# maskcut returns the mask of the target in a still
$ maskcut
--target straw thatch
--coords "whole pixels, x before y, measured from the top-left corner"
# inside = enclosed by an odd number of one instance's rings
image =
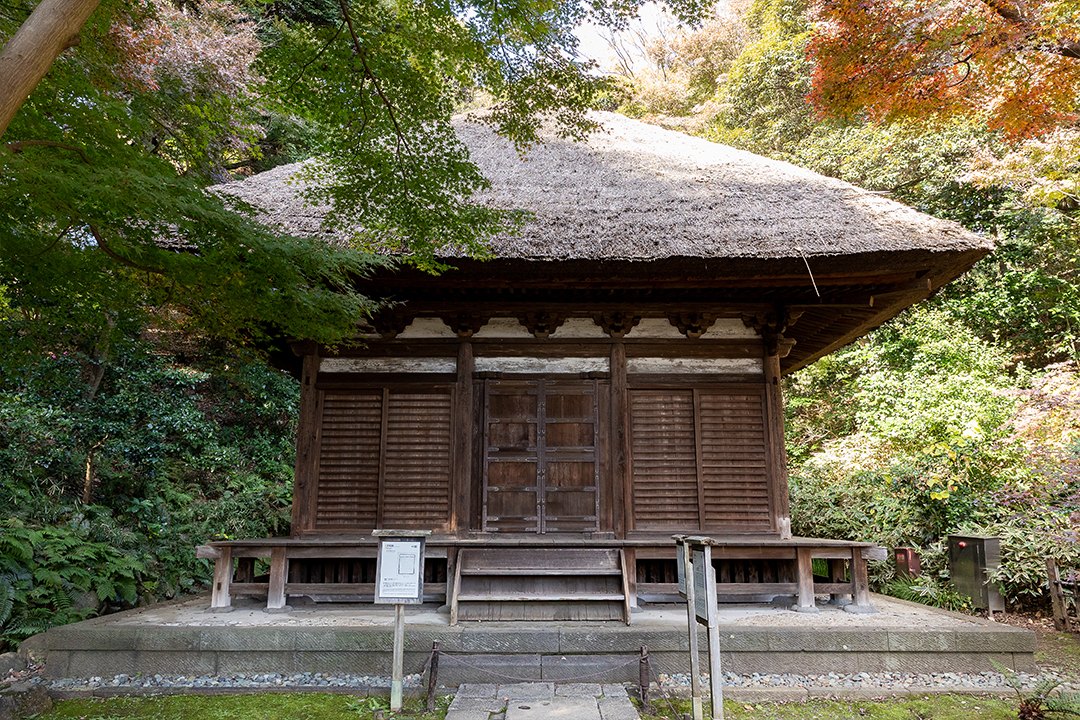
[[[987,252],[992,243],[952,222],[936,219],[852,185],[783,163],[609,113],[596,113],[606,132],[594,134],[586,144],[552,137],[520,158],[511,144],[480,123],[460,116],[455,123],[472,159],[492,182],[492,189],[477,199],[500,207],[525,209],[534,215],[517,236],[496,238],[492,246],[498,258],[557,260],[652,260],[662,258],[745,258],[770,259],[920,251],[926,253]],[[263,219],[295,234],[322,235],[322,210],[305,205],[294,184],[286,184],[300,166],[284,166],[221,188],[265,210]]]

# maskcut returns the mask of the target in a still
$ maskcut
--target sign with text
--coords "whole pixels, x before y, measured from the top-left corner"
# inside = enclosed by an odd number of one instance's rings
[[[377,560],[377,578],[375,594],[375,603],[390,604],[420,604],[423,600],[424,538],[406,537],[397,538],[386,537],[380,539]]]

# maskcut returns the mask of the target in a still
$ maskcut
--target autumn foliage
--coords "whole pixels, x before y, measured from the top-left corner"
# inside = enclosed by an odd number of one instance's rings
[[[1076,0],[819,0],[814,10],[816,26],[808,51],[815,64],[811,100],[820,113],[851,118],[865,115],[876,121],[906,117],[983,116],[989,125],[1015,139],[1035,136],[1077,120],[1080,77],[1080,2]]]

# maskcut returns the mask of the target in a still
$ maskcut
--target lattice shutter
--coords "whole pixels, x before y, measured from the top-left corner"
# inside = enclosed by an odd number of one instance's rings
[[[379,483],[382,410],[382,389],[371,391],[328,391],[324,393],[315,524],[316,528],[372,528],[376,526]]]
[[[699,391],[699,420],[702,439],[702,484],[705,501],[705,528],[721,527],[726,530],[740,532],[769,529],[771,516],[765,440],[763,391],[753,390],[741,392]]]
[[[451,440],[451,401],[449,393],[402,393],[390,392],[389,397],[383,492],[383,528],[442,528],[448,524],[450,512]]]
[[[697,466],[695,442],[694,401],[693,391],[666,391],[634,390],[630,394],[631,428],[631,471],[633,486],[635,527],[639,529],[680,527],[695,528],[699,525]]]

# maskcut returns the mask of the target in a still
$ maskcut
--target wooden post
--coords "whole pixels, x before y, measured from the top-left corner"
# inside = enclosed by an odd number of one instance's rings
[[[799,612],[808,613],[818,613],[815,603],[813,570],[811,550],[809,547],[797,547],[797,573],[798,597],[794,609]]]
[[[653,714],[648,706],[649,700],[648,696],[650,683],[647,650],[647,646],[642,645],[640,649],[639,668],[639,691],[644,713],[649,715]]]
[[[318,435],[321,424],[319,408],[319,392],[315,387],[320,361],[317,348],[304,356],[301,383],[301,396],[299,406],[291,528],[292,537],[300,537],[311,527],[312,521],[313,491],[315,486],[319,449]]]
[[[397,712],[401,710],[403,702],[403,665],[404,643],[404,612],[405,606],[401,604],[395,604],[395,618],[393,647],[390,706],[391,712]]]
[[[452,533],[470,528],[473,521],[471,517],[472,466],[474,412],[473,405],[473,374],[474,364],[472,343],[468,341],[461,341],[458,348],[457,373],[452,428],[455,439],[453,450],[453,466],[451,498],[451,514],[450,529]]]
[[[624,343],[616,341],[611,345],[610,360],[611,386],[610,419],[610,432],[612,511],[614,529],[616,537],[623,538],[632,526],[632,489],[628,469],[628,455],[627,408],[628,398],[626,370],[626,355]],[[633,600],[636,606],[636,595]]]
[[[706,607],[708,618],[708,631],[710,676],[711,713],[713,720],[724,720],[722,674],[720,648],[718,605],[716,588],[715,571],[712,565],[711,546],[706,543],[703,548],[706,595]]]
[[[1045,563],[1047,570],[1049,591],[1051,596],[1054,618],[1055,629],[1059,631],[1071,631],[1071,624],[1065,602],[1059,570],[1053,557],[1045,557]]]
[[[682,571],[683,575],[687,605],[689,636],[693,720],[703,720],[703,710],[698,638],[698,624],[696,616],[696,602],[694,582],[694,573],[690,545],[678,539],[679,546],[684,550],[681,554],[683,563]]]
[[[220,554],[215,561],[214,578],[210,610],[216,612],[227,612],[232,610],[229,588],[233,571],[233,565],[230,546],[219,547]]]
[[[872,605],[870,598],[866,561],[861,548],[852,548],[852,554],[850,569],[854,594],[854,603],[845,607],[845,611],[856,613],[877,613],[876,609]]]
[[[437,683],[439,656],[439,640],[434,640],[433,644],[431,661],[429,671],[429,677],[427,703],[427,713],[433,713],[435,708],[435,698]]]
[[[830,582],[837,585],[848,581],[844,560],[834,558],[828,560]],[[838,606],[843,606],[852,603],[854,599],[844,594],[835,593],[830,595],[830,604]]]
[[[767,354],[763,357],[766,391],[766,418],[769,458],[772,470],[770,474],[771,479],[774,522],[782,540],[792,537],[790,514],[790,505],[784,429],[784,411],[782,393],[780,385],[780,354]]]
[[[288,571],[288,563],[285,547],[273,547],[271,551],[270,573],[268,594],[266,611],[270,613],[281,612],[286,612],[291,609],[286,605],[285,587]]]

